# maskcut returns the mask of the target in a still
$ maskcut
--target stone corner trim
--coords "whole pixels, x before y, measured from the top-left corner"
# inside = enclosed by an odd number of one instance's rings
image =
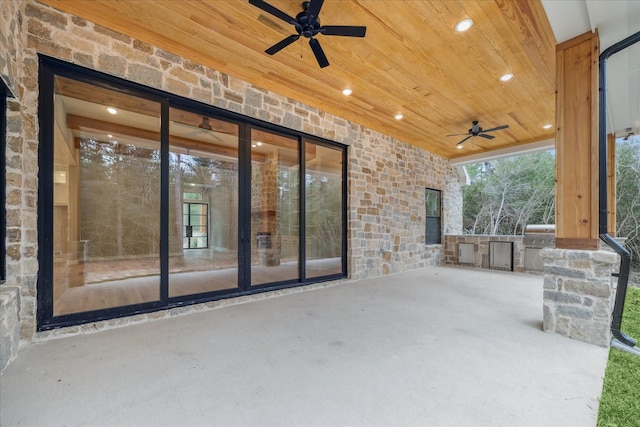
[[[0,288],[0,371],[4,369],[17,355],[19,346],[20,338],[19,307],[19,288],[14,286],[2,285]]]
[[[543,309],[543,327],[546,332],[557,333],[575,339],[602,346],[609,346],[611,338],[610,326],[613,305],[615,297],[615,281],[612,274],[619,260],[615,253],[603,250],[597,251],[557,249],[548,248],[541,251],[544,262]]]

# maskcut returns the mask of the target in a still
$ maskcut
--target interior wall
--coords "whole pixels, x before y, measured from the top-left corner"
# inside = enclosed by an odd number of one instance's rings
[[[11,224],[28,240],[22,243],[20,256],[11,260],[10,276],[22,286],[22,336],[25,341],[33,340],[35,332],[35,311],[36,303],[35,278],[38,270],[36,245],[37,161],[37,54],[40,53],[252,117],[335,141],[349,146],[348,171],[348,210],[349,246],[348,260],[351,279],[358,279],[414,269],[442,263],[444,258],[443,245],[424,246],[424,187],[443,189],[443,232],[456,234],[462,232],[462,191],[455,171],[445,159],[358,125],[187,60],[168,52],[41,4],[34,0],[14,1],[13,19],[23,23],[26,32],[18,31],[25,41],[18,49],[23,57],[18,64],[25,76],[22,135],[24,139],[23,150],[17,154],[23,165],[17,181],[7,181],[22,188],[24,205],[19,212],[20,220]]]

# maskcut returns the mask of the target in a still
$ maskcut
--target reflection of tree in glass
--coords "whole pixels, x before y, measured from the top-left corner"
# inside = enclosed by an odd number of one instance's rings
[[[340,176],[334,176],[317,172],[308,172],[305,177],[306,195],[306,221],[307,257],[310,259],[329,258],[342,255],[342,181]]]
[[[425,191],[425,211],[427,216],[439,217],[441,212],[440,203],[440,195],[441,195],[440,191],[427,189]]]
[[[160,172],[159,151],[116,142],[105,143],[91,138],[83,138],[80,145],[80,176],[81,240],[88,240],[89,257],[118,257],[157,254],[159,249],[159,178]]]

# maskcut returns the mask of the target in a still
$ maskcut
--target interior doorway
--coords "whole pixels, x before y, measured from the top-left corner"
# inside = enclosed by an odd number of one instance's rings
[[[209,221],[208,204],[199,202],[183,202],[183,209],[184,232],[183,241],[183,249],[200,249],[209,248],[209,238],[208,225]]]

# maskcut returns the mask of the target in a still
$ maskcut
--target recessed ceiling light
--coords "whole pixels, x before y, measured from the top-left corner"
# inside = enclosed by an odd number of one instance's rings
[[[261,146],[263,143],[259,141],[257,142],[256,143],[257,146]]]
[[[343,95],[348,96],[352,94],[352,89],[348,88],[346,88],[342,90]]]
[[[254,148],[258,146],[255,144],[250,145]]]
[[[546,124],[542,127],[545,129],[549,129],[553,126],[550,124]]]
[[[110,114],[115,114],[113,115],[117,114],[117,110],[116,109],[112,107],[108,107],[107,110]]]
[[[500,80],[504,82],[508,81],[513,78],[513,74],[512,73],[508,73],[503,75],[500,77]]]
[[[456,31],[460,32],[464,32],[471,28],[472,24],[473,26],[473,21],[470,19],[463,19],[456,24],[455,29]]]
[[[113,135],[112,134],[108,134],[107,137],[109,138],[113,138]]]
[[[403,117],[403,114],[399,114],[401,113],[397,114],[394,116],[396,120],[400,120],[403,119],[404,115]]]
[[[457,149],[462,149],[463,147],[463,145],[461,144],[459,145],[457,145]]]

